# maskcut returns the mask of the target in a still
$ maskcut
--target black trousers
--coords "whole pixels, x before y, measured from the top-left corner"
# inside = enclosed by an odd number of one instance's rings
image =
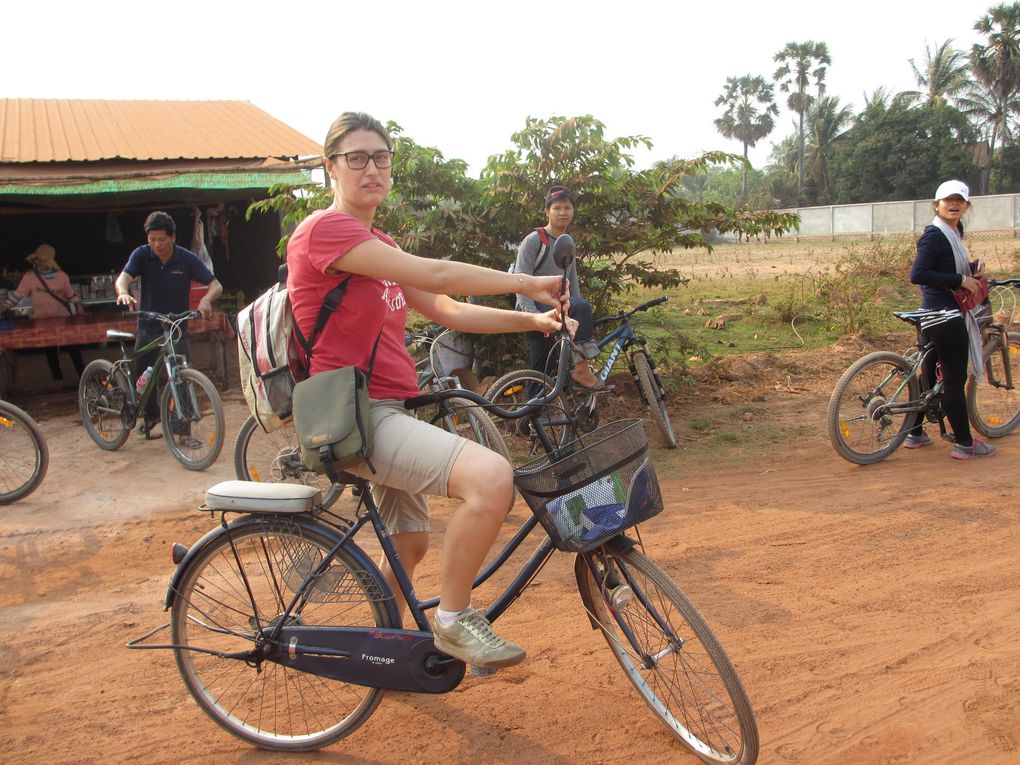
[[[928,328],[925,334],[934,344],[935,352],[926,358],[924,374],[930,386],[937,378],[936,364],[940,365],[944,385],[942,397],[943,409],[957,443],[967,446],[973,443],[967,411],[965,390],[969,357],[969,338],[965,320],[962,316]],[[912,431],[915,435],[921,433],[920,421]]]
[[[46,359],[51,373],[52,381],[58,381],[63,379],[63,374],[60,366],[58,345],[45,348]],[[80,379],[85,365],[80,350],[75,346],[67,346],[65,348]]]
[[[530,343],[528,368],[543,372],[554,379],[557,373],[558,355],[552,352],[559,336],[552,334],[548,336],[538,332],[527,332]],[[575,343],[581,343],[594,338],[592,306],[585,298],[571,298],[568,313],[570,317],[578,321],[578,326],[574,339]],[[550,310],[551,306],[538,305],[539,310],[545,311]]]
[[[137,358],[134,363],[133,374],[136,381],[146,368],[154,364],[160,350],[156,348]],[[138,327],[136,334],[135,352],[154,340],[161,338],[163,333],[161,329],[151,330]],[[145,403],[144,414],[145,420],[151,422],[158,421],[160,417],[159,408],[160,395],[154,394]],[[189,352],[189,345],[187,329],[185,328],[179,341],[175,342],[175,351],[187,359]],[[162,371],[154,369],[153,375]]]

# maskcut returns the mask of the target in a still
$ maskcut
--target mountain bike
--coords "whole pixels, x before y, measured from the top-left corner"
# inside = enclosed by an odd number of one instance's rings
[[[887,351],[869,353],[848,368],[837,383],[829,401],[826,420],[830,441],[839,455],[851,462],[863,465],[879,462],[894,452],[921,419],[938,424],[945,436],[941,396],[943,388],[941,377],[933,381],[927,379],[924,360],[934,352],[934,345],[922,336],[920,322],[930,311],[894,312],[896,317],[915,327],[916,343],[903,354]],[[1020,339],[1010,335],[1007,326],[986,311],[980,318],[984,380],[979,384],[972,373],[967,384],[967,405],[970,422],[979,433],[990,438],[1002,437],[1013,431],[1020,423]],[[991,287],[1017,287],[1020,279],[990,280]]]
[[[0,400],[0,504],[9,504],[24,498],[36,490],[43,480],[47,472],[49,456],[47,443],[37,423],[22,409],[9,402]]]
[[[323,504],[328,508],[342,495],[343,485],[331,484],[327,476],[308,469],[302,462],[300,449],[292,421],[288,420],[280,428],[266,432],[252,414],[243,424],[235,440],[234,451],[235,476],[240,480],[293,483],[313,486],[323,491]],[[453,433],[486,446],[510,460],[510,453],[497,427],[486,412],[461,398],[451,397],[434,406],[421,409],[418,416]],[[461,388],[459,378],[446,372],[441,363],[438,352],[448,331],[441,327],[434,327],[424,331],[408,333],[405,337],[405,345],[418,351],[416,366],[419,390],[434,391]]]
[[[321,493],[312,487],[231,481],[210,488],[204,509],[219,513],[220,524],[191,546],[172,545],[175,568],[163,603],[171,620],[130,642],[130,648],[172,649],[183,681],[198,705],[221,727],[243,740],[266,749],[306,752],[331,744],[354,732],[374,712],[386,690],[426,693],[446,693],[463,681],[465,664],[436,650],[427,611],[438,606],[438,596],[419,600],[380,517],[368,482],[348,474],[343,477],[361,489],[353,521],[321,507]],[[530,419],[548,453],[515,471],[515,484],[534,512],[474,582],[478,586],[499,570],[539,525],[546,534],[486,615],[493,622],[517,600],[557,549],[575,554],[574,571],[581,603],[593,629],[599,631],[635,689],[667,730],[705,762],[750,765],[757,760],[758,734],[751,706],[737,674],[711,628],[675,582],[644,553],[638,525],[662,510],[662,499],[640,420],[613,421],[554,449],[541,424],[542,398],[512,411],[488,405],[496,417]],[[394,573],[414,625],[404,630],[393,593],[374,561],[354,539],[365,526],[371,529]],[[431,405],[446,398],[462,397],[481,407],[489,403],[472,391],[439,390],[406,402],[408,408]],[[559,395],[568,374],[569,348],[564,345],[551,398]],[[169,628],[171,643],[155,645],[145,642]],[[493,674],[476,666],[475,674]]]
[[[163,434],[171,454],[189,470],[203,470],[215,462],[222,448],[224,436],[224,418],[222,404],[215,386],[202,372],[189,367],[186,358],[175,352],[175,343],[180,341],[184,321],[202,316],[196,311],[173,314],[139,311],[126,314],[162,322],[163,335],[134,352],[127,350],[135,338],[133,333],[107,329],[106,338],[119,344],[122,358],[114,362],[99,358],[89,363],[83,372],[79,386],[79,411],[87,433],[100,448],[113,451],[120,448],[127,440],[147,401],[153,396],[160,395],[160,420]],[[135,380],[134,360],[153,350],[159,350],[150,375],[142,381]],[[159,394],[160,383],[165,380],[165,384]]]
[[[669,296],[664,295],[628,310],[594,320],[594,326],[620,323],[617,328],[597,341],[600,351],[611,345],[611,351],[596,376],[602,382],[606,382],[620,354],[625,352],[631,374],[642,400],[648,407],[667,447],[676,449],[678,441],[665,404],[666,395],[645,338],[635,332],[630,322],[633,315],[666,302]],[[599,425],[598,401],[603,393],[569,385],[559,399],[549,404],[544,424],[560,443],[569,441],[580,432],[588,432]],[[485,396],[494,403],[509,409],[519,407],[529,400],[552,390],[554,382],[547,374],[534,370],[517,370],[500,377],[487,390]],[[524,422],[504,422],[502,432],[505,440],[527,439],[530,446],[529,453],[535,454],[540,446],[533,432],[526,431]]]

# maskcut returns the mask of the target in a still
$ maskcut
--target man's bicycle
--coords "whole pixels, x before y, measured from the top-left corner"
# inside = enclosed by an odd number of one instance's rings
[[[170,315],[141,311],[127,314],[160,321],[163,326],[163,335],[133,353],[127,349],[135,340],[134,334],[117,330],[106,330],[107,339],[118,342],[122,358],[114,362],[99,358],[89,363],[83,372],[79,386],[79,411],[87,433],[97,445],[106,450],[118,450],[126,441],[150,397],[160,395],[160,419],[163,435],[171,454],[189,470],[203,470],[215,462],[222,448],[224,436],[224,417],[222,404],[215,386],[202,372],[189,367],[186,359],[175,352],[175,343],[179,342],[184,321],[201,316],[196,310]],[[133,370],[135,359],[153,350],[159,350],[149,377],[139,389]],[[159,394],[161,381],[166,383]]]
[[[172,648],[183,681],[200,707],[222,728],[261,748],[289,751],[315,750],[344,738],[369,719],[386,690],[426,693],[449,692],[464,679],[466,665],[436,650],[427,611],[437,607],[439,598],[418,598],[381,519],[368,482],[348,474],[344,477],[361,490],[352,521],[321,507],[321,493],[312,487],[231,481],[209,490],[205,509],[220,514],[220,524],[191,546],[173,545],[175,568],[164,602],[171,621],[130,642],[130,648]],[[598,630],[635,689],[667,730],[705,762],[750,765],[757,759],[758,735],[753,712],[736,672],[710,626],[667,573],[645,556],[638,524],[662,510],[662,499],[639,420],[612,422],[554,448],[541,422],[545,399],[512,410],[489,407],[498,418],[530,419],[548,453],[515,471],[515,484],[534,512],[475,581],[477,587],[500,569],[539,525],[546,532],[535,550],[485,615],[493,622],[518,599],[557,549],[575,554],[574,569],[581,604],[594,630]],[[410,611],[411,629],[403,628],[393,592],[373,560],[354,539],[366,526],[374,533]],[[471,391],[441,390],[407,402],[409,409],[460,396],[481,407],[489,402]],[[569,349],[563,346],[555,386],[546,399],[558,396],[568,375]],[[169,627],[170,644],[154,645],[145,641]]]
[[[312,471],[304,465],[293,422],[289,420],[273,431],[265,431],[251,414],[239,430],[234,447],[235,476],[240,480],[291,483],[313,486],[323,492],[323,505],[329,508],[341,495],[344,487],[339,484],[332,484],[326,475]],[[451,397],[419,410],[418,416],[453,433],[486,446],[510,460],[510,453],[496,425],[485,411],[460,397]],[[460,379],[444,370],[438,353],[448,332],[439,326],[407,334],[404,340],[418,359],[416,363],[419,390],[426,391],[461,389]]]
[[[24,498],[37,489],[46,475],[49,457],[47,443],[37,423],[22,409],[9,402],[0,400],[0,504],[9,504]]]
[[[667,447],[676,449],[678,441],[666,407],[666,393],[658,374],[655,361],[647,347],[647,340],[636,332],[629,321],[632,316],[666,302],[669,296],[664,295],[626,311],[594,320],[594,325],[619,324],[617,328],[597,341],[600,350],[612,347],[596,376],[602,383],[607,380],[621,354],[625,354],[632,377],[642,400],[649,409]],[[592,430],[599,425],[598,399],[603,394],[575,386],[569,386],[547,407],[546,429],[561,443],[571,440],[579,433]],[[536,396],[545,395],[553,389],[555,383],[547,374],[534,370],[516,370],[500,377],[486,391],[486,397],[499,406],[513,410]],[[540,445],[523,420],[503,422],[502,429],[504,439],[512,442],[523,437],[530,442],[530,453],[536,454]]]
[[[920,322],[930,311],[894,312],[896,317],[914,326],[917,341],[904,355],[884,350],[867,354],[848,368],[837,383],[829,401],[826,420],[829,438],[838,454],[849,461],[861,465],[879,462],[894,452],[921,419],[938,424],[944,434],[941,378],[930,381],[925,372],[925,360],[934,351],[934,345],[922,337]],[[1020,338],[1011,335],[1006,325],[987,312],[978,322],[981,326],[984,379],[980,384],[971,374],[967,386],[967,405],[970,422],[979,433],[990,438],[1002,437],[1013,431],[1020,422]],[[991,287],[1018,287],[1020,279],[990,280]]]

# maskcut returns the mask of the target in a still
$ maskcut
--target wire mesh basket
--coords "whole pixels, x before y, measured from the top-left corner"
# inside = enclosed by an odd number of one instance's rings
[[[581,436],[550,454],[515,469],[515,484],[558,549],[569,552],[582,552],[596,548],[621,531],[659,514],[663,507],[661,494],[652,462],[649,458],[645,434],[640,419],[614,421]]]

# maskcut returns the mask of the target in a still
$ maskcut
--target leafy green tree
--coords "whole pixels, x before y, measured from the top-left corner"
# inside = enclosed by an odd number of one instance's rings
[[[903,99],[894,99],[890,105],[874,103],[860,115],[842,140],[840,149],[829,159],[834,201],[839,203],[925,199],[939,183],[950,176],[973,181],[979,172],[966,145],[974,141],[974,130],[963,114],[953,107],[912,106]]]
[[[982,101],[985,123],[989,130],[991,148],[994,157],[996,140],[1000,137],[1004,148],[1012,138],[1012,122],[1020,112],[1020,102],[1017,97],[1020,86],[1020,1],[993,7],[975,23],[974,29],[987,36],[987,44],[975,44],[971,49],[970,62],[976,85],[971,95]],[[1004,153],[1000,153],[999,177],[1002,178]]]
[[[826,43],[809,40],[802,43],[790,42],[774,56],[774,61],[781,64],[775,71],[773,78],[779,85],[781,92],[790,93],[787,102],[790,109],[798,114],[798,134],[799,138],[798,167],[798,194],[802,194],[804,182],[805,136],[804,127],[804,118],[815,98],[808,90],[813,80],[819,96],[823,95],[825,89],[824,80],[827,67],[831,62]]]
[[[1020,96],[1016,93],[1000,94],[994,87],[978,81],[972,81],[958,99],[958,107],[980,131],[980,135],[988,144],[990,153],[994,158],[1000,138],[1005,145],[1013,132],[1014,116],[1020,108]],[[986,176],[980,192],[987,193],[990,179]],[[1000,162],[996,187],[1000,188],[1003,168]]]
[[[761,206],[767,208],[796,208],[800,203],[797,185],[797,174],[799,143],[797,134],[792,134],[773,144],[771,153],[756,193],[765,196],[772,201]]]
[[[679,285],[683,280],[678,270],[657,267],[657,256],[678,249],[706,246],[709,232],[733,232],[743,236],[770,236],[796,226],[796,215],[738,209],[714,202],[694,201],[684,193],[683,180],[703,175],[714,165],[740,166],[741,157],[715,151],[694,159],[671,159],[637,172],[630,151],[652,143],[641,135],[607,139],[603,124],[590,115],[573,118],[527,119],[524,129],[512,135],[513,148],[490,158],[479,180],[467,178],[463,161],[445,159],[437,150],[415,144],[392,122],[387,127],[396,138],[392,194],[377,213],[377,223],[407,251],[428,257],[452,258],[505,270],[526,232],[545,222],[543,202],[546,189],[555,182],[571,185],[578,199],[577,218],[570,231],[578,245],[578,268],[585,294],[599,312],[609,312],[616,297],[638,285],[661,288]],[[329,189],[287,190],[251,208],[279,211],[291,225],[331,200]],[[499,361],[515,351],[524,352],[524,345],[517,336],[507,339],[487,338],[491,358]],[[493,304],[506,305],[506,296],[490,299]]]
[[[571,186],[578,198],[578,211],[570,232],[579,247],[579,278],[597,313],[610,309],[613,298],[634,286],[667,287],[680,284],[680,273],[655,267],[656,256],[678,249],[706,246],[706,232],[772,235],[795,225],[793,216],[736,209],[718,203],[694,200],[685,192],[684,179],[706,173],[712,166],[740,166],[741,157],[714,151],[694,159],[669,159],[640,172],[634,169],[630,149],[652,144],[642,136],[606,139],[604,124],[589,115],[572,118],[528,119],[524,130],[511,136],[516,148],[490,159],[482,175],[483,195],[488,205],[501,211],[500,218],[514,221],[517,228],[493,227],[497,242],[517,244],[528,230],[544,223],[543,196],[549,185],[559,182]]]
[[[849,106],[840,106],[838,97],[821,97],[814,104],[808,114],[808,128],[810,132],[810,140],[806,149],[805,164],[813,190],[814,201],[819,204],[831,203],[830,173],[829,169],[832,157],[838,149],[838,141],[842,136],[844,129],[853,119],[853,112]]]
[[[908,59],[915,77],[923,92],[911,92],[910,95],[923,96],[924,103],[931,106],[941,106],[957,96],[969,83],[969,72],[965,53],[952,47],[952,40],[947,40],[931,48],[925,47],[925,56],[922,66],[918,66],[913,59]]]
[[[778,107],[774,104],[773,87],[764,78],[748,74],[738,78],[734,77],[727,78],[724,92],[715,101],[715,106],[726,105],[723,115],[714,121],[719,132],[727,138],[740,141],[743,145],[744,164],[741,191],[745,196],[747,192],[748,146],[752,147],[774,130]]]

